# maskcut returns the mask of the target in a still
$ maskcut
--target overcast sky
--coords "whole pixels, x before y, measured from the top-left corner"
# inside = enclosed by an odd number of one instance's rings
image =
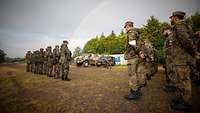
[[[54,47],[56,44],[60,45],[64,39],[69,41],[69,48],[73,51],[75,47],[79,46],[83,47],[86,42],[93,37],[97,35],[101,35],[102,32],[107,35],[113,30],[118,34],[123,28],[124,22],[128,20],[134,21],[136,27],[141,27],[146,24],[147,19],[152,15],[159,19],[159,20],[169,22],[169,17],[173,11],[180,10],[186,12],[188,16],[198,11],[200,12],[200,0],[0,0],[0,49],[2,49],[6,52],[9,57],[23,57],[28,50],[34,50],[38,49],[42,47],[45,48],[49,45]]]

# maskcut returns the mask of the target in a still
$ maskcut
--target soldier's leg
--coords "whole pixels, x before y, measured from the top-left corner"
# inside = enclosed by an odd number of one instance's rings
[[[55,73],[56,69],[55,65],[53,65],[52,72],[53,77],[55,78]]]
[[[65,64],[64,65],[64,80],[69,80],[68,76],[69,72],[69,64],[67,63]]]
[[[56,67],[56,78],[59,78],[59,71],[60,73],[59,68],[59,64],[57,62]]]
[[[63,81],[64,79],[64,71],[63,64],[60,64],[60,76]]]
[[[190,106],[192,102],[192,92],[191,81],[189,77],[190,77],[190,67],[188,66],[176,66],[175,69],[176,75],[178,80],[177,81],[176,88],[177,86],[177,95],[176,93],[177,97],[176,96],[177,100],[173,103],[172,108],[179,110],[189,110],[191,106]]]
[[[29,72],[29,64],[27,62],[26,67],[26,72]]]
[[[135,58],[128,61],[128,73],[130,77],[129,82],[129,86],[131,90],[136,91],[140,88],[139,87],[137,83],[138,77],[137,79],[136,72],[136,66],[138,62],[138,58]]]
[[[137,72],[138,84],[140,88],[146,85],[146,75],[148,71],[148,70],[144,63],[140,63],[142,64],[138,64],[137,67]]]

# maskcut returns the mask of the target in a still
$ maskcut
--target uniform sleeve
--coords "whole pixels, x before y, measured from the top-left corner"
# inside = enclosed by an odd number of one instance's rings
[[[187,29],[186,25],[183,23],[179,23],[175,25],[176,32],[177,38],[179,42],[185,50],[186,51],[191,55],[194,56],[195,52],[195,49],[193,48],[194,44],[191,37],[188,32]]]
[[[129,44],[132,43],[136,43],[136,38],[137,40],[136,35],[134,32],[129,32],[131,33],[128,33]]]

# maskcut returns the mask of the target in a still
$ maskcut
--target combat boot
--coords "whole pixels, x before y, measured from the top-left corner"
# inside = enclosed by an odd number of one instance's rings
[[[172,100],[171,108],[175,110],[187,111],[191,111],[191,105],[183,100],[184,99],[174,99],[176,100]]]
[[[173,92],[177,91],[177,88],[173,85],[169,84],[165,84],[165,86],[163,88],[164,91],[167,92]]]
[[[140,91],[139,90],[135,91],[131,90],[129,95],[127,95],[126,94],[125,99],[130,100],[134,100],[138,99],[141,95]]]

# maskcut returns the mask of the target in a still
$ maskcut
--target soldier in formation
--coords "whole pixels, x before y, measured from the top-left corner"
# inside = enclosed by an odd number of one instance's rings
[[[32,55],[31,51],[28,51],[26,54],[26,70],[27,72],[31,72],[31,59]]]
[[[60,78],[61,76],[62,80],[70,81],[68,80],[70,80],[68,76],[69,72],[69,66],[71,59],[71,52],[68,47],[68,43],[67,41],[63,41],[63,43],[61,46],[61,48],[59,48],[59,45],[56,45],[52,52],[52,50],[51,46],[48,46],[45,50],[45,52],[43,48],[40,48],[40,50],[36,50],[31,53],[31,51],[28,51],[26,54],[26,61],[27,65],[26,66],[26,70],[27,72],[31,72],[38,75],[46,75],[49,77]]]
[[[191,110],[192,100],[192,86],[191,77],[192,75],[196,75],[196,66],[193,61],[199,53],[198,53],[194,42],[192,38],[193,36],[193,32],[190,28],[189,26],[183,19],[185,15],[185,12],[177,11],[173,13],[171,17],[170,16],[171,22],[171,26],[166,27],[163,31],[163,35],[164,34],[166,38],[164,50],[166,74],[167,86],[166,84],[165,89],[167,89],[167,91],[171,91],[171,88],[177,89],[175,91],[176,96],[174,96],[172,100],[171,107],[176,110]]]
[[[71,58],[71,51],[69,50],[67,44],[68,46],[68,41],[63,41],[63,44],[61,45],[60,52],[60,57],[59,61],[60,67],[60,76],[62,80],[70,81],[69,77],[68,79],[69,70],[69,66]]]

